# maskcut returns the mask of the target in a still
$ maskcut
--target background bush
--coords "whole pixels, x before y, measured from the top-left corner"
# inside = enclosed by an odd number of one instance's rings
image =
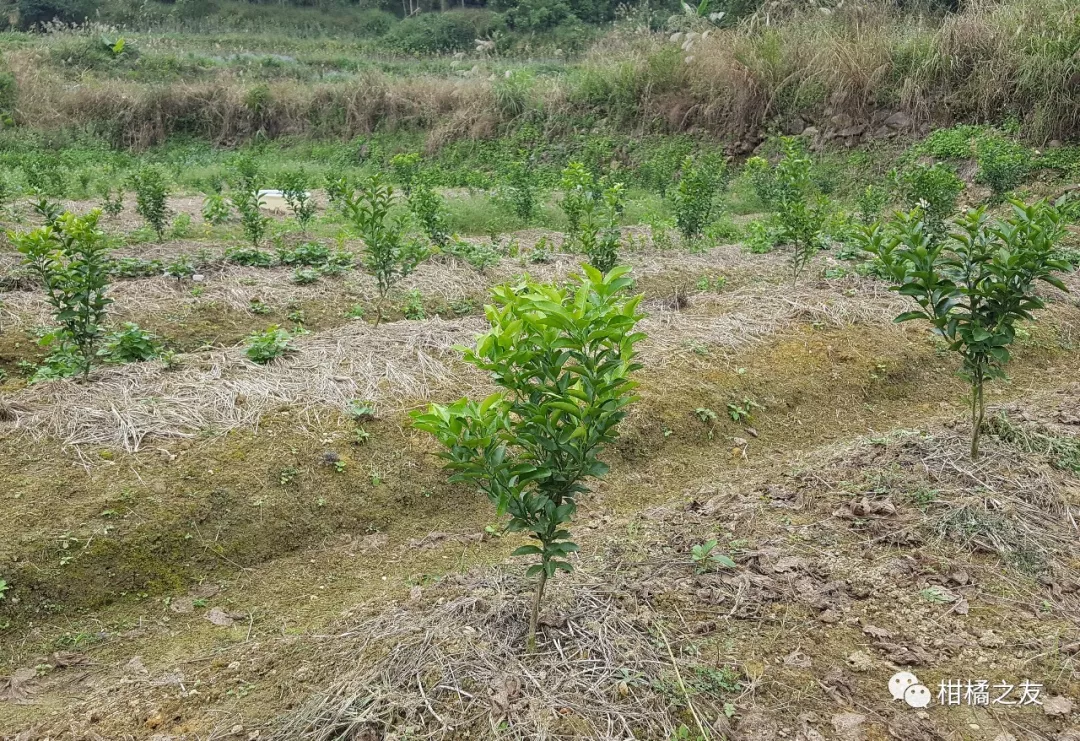
[[[462,51],[472,49],[477,38],[485,37],[504,27],[501,17],[494,12],[478,10],[459,10],[440,13],[421,14],[407,19],[396,25],[386,37],[389,46],[405,53],[416,54]]]

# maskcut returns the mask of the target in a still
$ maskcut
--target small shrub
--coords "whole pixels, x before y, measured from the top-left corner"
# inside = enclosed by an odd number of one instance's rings
[[[308,190],[309,182],[307,174],[300,170],[288,173],[282,176],[281,186],[282,194],[294,217],[302,229],[306,230],[316,212],[316,204]]]
[[[529,649],[534,649],[539,610],[546,582],[558,571],[572,571],[568,555],[578,550],[567,528],[576,509],[576,499],[587,491],[584,481],[605,475],[609,467],[597,458],[605,446],[616,438],[616,427],[635,398],[630,376],[638,367],[634,344],[644,336],[636,331],[639,297],[623,298],[623,292],[630,284],[626,268],[617,268],[604,275],[587,265],[574,290],[530,282],[496,288],[487,315],[492,327],[465,356],[465,361],[489,373],[502,390],[479,403],[465,398],[449,406],[432,405],[425,413],[414,413],[415,427],[433,434],[446,449],[440,453],[453,473],[451,479],[479,486],[501,513],[510,512],[508,530],[526,533],[537,542],[517,549],[515,555],[538,556],[539,562],[526,571],[539,579],[529,620]]]
[[[657,192],[663,198],[667,196],[668,190],[675,182],[675,176],[679,170],[680,165],[691,152],[692,145],[689,140],[679,137],[664,137],[648,159],[641,164],[639,172],[644,184],[651,189]]]
[[[181,213],[176,215],[172,222],[170,236],[175,239],[183,239],[190,233],[192,220],[190,215],[185,213]]]
[[[986,381],[1003,378],[1019,320],[1033,321],[1032,311],[1045,307],[1045,301],[1035,289],[1040,280],[1063,290],[1067,290],[1055,273],[1068,270],[1069,266],[1055,258],[1056,243],[1063,233],[1059,211],[1044,202],[1029,205],[1013,201],[1012,215],[992,225],[983,207],[968,212],[957,221],[957,232],[938,239],[931,235],[934,227],[926,210],[917,209],[901,214],[885,228],[878,226],[864,228],[861,237],[863,247],[878,258],[885,274],[894,282],[892,289],[913,299],[921,308],[896,316],[896,322],[924,319],[963,359],[962,372],[971,384],[972,460],[979,458],[979,436],[985,417],[983,389]]]
[[[232,216],[232,209],[224,197],[221,193],[211,193],[205,197],[201,211],[202,216],[205,222],[214,226],[219,226],[224,224],[231,220]]]
[[[430,185],[422,181],[415,184],[408,197],[410,211],[420,224],[425,233],[434,245],[441,249],[445,248],[449,242],[450,236],[447,224],[447,212],[443,199]]]
[[[379,294],[376,325],[381,321],[383,305],[391,288],[403,277],[409,274],[425,256],[421,246],[405,237],[404,220],[400,217],[392,221],[389,216],[393,203],[393,188],[385,183],[381,175],[376,173],[359,192],[349,197],[346,204],[355,228],[365,245],[364,264],[376,277]]]
[[[412,153],[401,153],[394,155],[391,159],[390,164],[396,179],[406,196],[410,196],[414,184],[421,175],[421,157],[419,153]]]
[[[1032,162],[1031,154],[1027,148],[1014,140],[998,136],[980,138],[976,143],[975,150],[978,168],[975,179],[991,188],[991,202],[998,203],[1004,201],[1008,193],[1020,185],[1028,175]]]
[[[32,202],[31,207],[34,212],[42,218],[45,226],[56,226],[60,217],[64,214],[62,206],[58,203],[50,200],[44,197],[41,197]]]
[[[581,204],[583,211],[579,214],[577,231],[569,236],[572,243],[588,256],[589,263],[598,270],[606,272],[612,269],[618,261],[618,250],[621,240],[621,235],[617,221],[624,194],[624,186],[620,183],[607,187],[599,197],[593,196],[584,199]]]
[[[722,162],[703,159],[698,162],[688,156],[683,160],[680,179],[672,197],[672,205],[676,223],[685,243],[692,244],[701,237],[713,214],[715,198],[724,181],[726,174],[726,168]]]
[[[751,179],[764,203],[775,211],[776,238],[778,242],[791,245],[792,251],[790,260],[793,282],[797,281],[816,253],[826,245],[825,227],[828,215],[824,200],[815,195],[811,177],[812,162],[801,139],[783,136],[780,140],[782,157],[772,169],[760,157],[751,165]]]
[[[924,220],[928,236],[935,242],[944,238],[947,230],[946,221],[955,213],[959,196],[964,187],[963,183],[951,168],[943,164],[928,165],[920,163],[908,168],[900,174],[900,188],[909,209],[920,208],[925,214]]]
[[[515,215],[525,223],[530,223],[538,210],[539,192],[536,181],[535,167],[532,157],[522,151],[522,157],[513,161],[505,168],[504,179],[505,184],[500,194],[501,198]]]
[[[109,362],[121,363],[142,362],[155,358],[160,353],[160,346],[155,337],[151,334],[140,328],[137,324],[128,322],[123,324],[121,329],[106,336],[102,347],[98,354]]]
[[[476,39],[488,36],[500,27],[500,19],[497,14],[484,10],[450,10],[445,12],[421,13],[410,17],[396,24],[384,38],[386,43],[393,48],[409,54],[423,55],[472,50]]]
[[[100,211],[95,210],[84,216],[65,214],[57,219],[55,228],[45,227],[23,234],[9,233],[9,238],[23,256],[26,263],[39,277],[46,290],[46,299],[53,311],[55,321],[61,328],[61,345],[73,347],[79,358],[84,381],[88,376],[98,343],[103,334],[108,306],[113,302],[108,296],[110,261],[108,257],[109,245],[104,233],[98,226]]]
[[[167,207],[167,199],[169,195],[169,190],[161,170],[153,166],[147,166],[136,172],[131,179],[131,184],[136,196],[136,210],[146,223],[155,233],[159,242],[163,240],[165,231],[169,223],[170,213]]]
[[[109,217],[114,218],[120,214],[123,210],[124,189],[122,185],[118,185],[114,191],[110,184],[107,182],[100,185],[98,191],[102,199],[101,210]]]
[[[325,188],[330,206],[333,208],[344,211],[348,201],[354,189],[346,176],[333,172],[327,174]]]
[[[874,223],[878,220],[882,210],[888,202],[889,194],[887,189],[870,183],[858,193],[857,204],[859,219],[863,225],[868,225]]]
[[[262,212],[262,208],[264,204],[257,188],[251,187],[246,187],[235,192],[231,199],[232,206],[238,211],[245,236],[251,243],[254,248],[258,248],[261,243],[272,220]]]
[[[292,334],[277,325],[273,325],[261,332],[254,333],[247,338],[245,354],[252,361],[259,364],[265,364],[276,358],[280,357],[291,351]]]
[[[568,233],[572,235],[578,231],[582,219],[585,213],[600,196],[599,190],[595,178],[581,162],[570,162],[563,171],[559,187],[563,190],[560,206],[566,216],[568,224]]]

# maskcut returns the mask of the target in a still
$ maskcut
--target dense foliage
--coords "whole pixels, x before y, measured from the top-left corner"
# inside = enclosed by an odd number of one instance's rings
[[[500,512],[510,514],[509,531],[525,533],[537,543],[518,548],[514,554],[539,557],[527,574],[539,577],[530,623],[529,643],[534,647],[537,616],[546,581],[558,570],[571,571],[568,555],[578,549],[567,528],[587,479],[603,476],[609,467],[597,458],[607,444],[615,440],[617,426],[634,397],[631,375],[637,368],[635,344],[644,336],[634,330],[641,315],[636,310],[641,297],[625,298],[622,293],[630,284],[627,268],[615,268],[605,275],[587,265],[573,290],[530,282],[496,288],[486,312],[491,328],[464,357],[467,362],[489,372],[500,391],[479,402],[465,398],[449,406],[433,405],[424,413],[415,413],[416,426],[435,435],[446,448],[441,454],[454,480],[478,485]]]

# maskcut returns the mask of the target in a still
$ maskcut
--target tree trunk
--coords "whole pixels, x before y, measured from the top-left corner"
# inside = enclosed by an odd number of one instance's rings
[[[540,606],[547,578],[546,564],[545,567],[541,572],[537,586],[531,611],[530,616],[528,640],[528,651],[533,653],[536,649],[536,632]]]
[[[984,378],[981,368],[974,375],[972,394],[972,429],[971,458],[974,462],[980,457],[979,445],[981,429],[983,425],[985,412],[983,390]]]

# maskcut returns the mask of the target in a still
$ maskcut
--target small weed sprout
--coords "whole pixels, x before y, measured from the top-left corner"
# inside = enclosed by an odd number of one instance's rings
[[[274,256],[268,252],[252,247],[233,247],[226,250],[225,255],[226,261],[232,264],[254,267],[271,267],[274,263]]]
[[[109,246],[105,235],[98,225],[101,211],[95,210],[84,216],[65,214],[57,219],[56,227],[43,227],[24,234],[8,233],[9,238],[23,256],[26,263],[40,278],[46,289],[46,299],[53,311],[54,319],[60,327],[61,346],[70,345],[78,357],[84,381],[88,377],[98,342],[103,335],[108,306],[113,302],[107,296],[110,274]]]
[[[1045,307],[1045,300],[1036,293],[1036,284],[1041,280],[1063,291],[1068,289],[1054,273],[1068,271],[1068,265],[1055,257],[1056,243],[1064,231],[1058,210],[1045,202],[1028,205],[1014,200],[1010,217],[992,224],[983,208],[971,210],[957,220],[955,232],[942,239],[934,239],[935,220],[920,208],[901,214],[886,228],[879,226],[865,228],[860,237],[863,247],[880,261],[888,278],[895,282],[891,289],[912,298],[921,308],[897,316],[895,322],[923,319],[963,358],[962,373],[970,382],[972,428],[971,459],[978,459],[980,433],[985,420],[984,383],[1005,377],[1004,369],[1021,320],[1034,321],[1033,311]]]
[[[120,363],[143,362],[156,358],[160,353],[161,348],[159,343],[153,335],[142,329],[135,323],[128,322],[123,324],[121,329],[106,336],[102,347],[97,354],[109,362]]]
[[[545,264],[549,263],[553,260],[554,252],[554,248],[551,242],[546,236],[542,236],[537,241],[528,255],[529,262],[536,264]]]
[[[753,417],[753,410],[762,407],[752,399],[744,397],[741,402],[729,402],[726,406],[729,416],[734,422],[739,423],[751,422]]]
[[[265,364],[292,351],[291,345],[292,335],[286,330],[276,325],[272,325],[262,332],[254,333],[247,338],[245,354],[249,359],[258,364]]]
[[[626,407],[636,399],[631,375],[637,368],[635,344],[644,336],[636,331],[639,297],[622,297],[629,284],[628,268],[621,267],[604,274],[586,265],[574,290],[529,282],[495,288],[487,316],[492,328],[465,355],[465,361],[489,372],[502,390],[479,402],[463,399],[449,406],[432,405],[426,413],[414,413],[416,428],[430,432],[446,447],[441,453],[454,480],[475,483],[503,513],[510,512],[509,531],[528,533],[537,543],[518,548],[514,554],[539,558],[526,574],[539,577],[529,621],[529,649],[534,650],[537,621],[545,584],[559,570],[572,571],[568,555],[578,550],[567,527],[576,509],[577,498],[588,491],[584,480],[604,476],[609,469],[597,456],[616,436],[616,427],[626,414]]]
[[[728,556],[716,550],[718,543],[717,539],[711,539],[701,544],[692,546],[691,555],[696,573],[703,574],[718,567],[731,569],[736,568],[735,562]]]
[[[500,253],[495,244],[474,243],[459,238],[455,238],[443,247],[443,253],[462,260],[481,272],[499,263]]]
[[[291,248],[279,247],[277,251],[278,261],[283,265],[303,267],[321,267],[327,264],[333,257],[328,247],[317,242],[306,242],[298,246]]]
[[[153,230],[157,236],[159,242],[163,240],[165,231],[168,226],[171,215],[167,205],[169,191],[164,175],[161,170],[153,166],[145,166],[131,176],[131,184],[136,196],[136,211]]]
[[[353,420],[359,423],[371,421],[376,418],[376,408],[372,402],[358,399],[354,399],[349,402],[346,411]]]
[[[713,409],[702,407],[694,409],[694,415],[702,424],[706,426],[708,439],[712,440],[714,428],[719,420],[719,416]]]
[[[317,270],[305,267],[294,270],[292,277],[292,281],[297,285],[308,285],[316,282],[320,279],[321,275]]]
[[[182,283],[186,279],[191,277],[195,274],[196,270],[189,255],[185,253],[180,255],[175,259],[166,265],[164,269],[164,276],[176,278],[178,283]]]
[[[409,320],[422,320],[426,318],[426,315],[423,303],[423,297],[419,290],[414,289],[409,291],[406,297],[406,302],[402,310],[405,318]]]
[[[377,308],[376,327],[382,319],[382,309],[391,288],[402,278],[410,274],[424,257],[423,249],[413,241],[406,239],[404,222],[402,218],[391,220],[390,211],[393,204],[393,188],[385,182],[380,174],[375,174],[357,194],[349,196],[347,206],[355,229],[365,243],[364,264],[376,277],[379,294],[379,302]]]

